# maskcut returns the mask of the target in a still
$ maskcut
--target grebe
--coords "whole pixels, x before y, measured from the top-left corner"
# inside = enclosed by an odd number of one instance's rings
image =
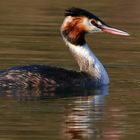
[[[5,88],[36,88],[40,89],[53,88],[69,88],[73,87],[78,88],[87,88],[100,87],[100,86],[109,84],[109,80],[108,75],[103,65],[102,64],[90,49],[87,44],[85,38],[85,34],[87,33],[100,32],[105,32],[117,35],[121,35],[128,36],[129,34],[127,33],[111,27],[106,24],[96,16],[89,12],[83,9],[77,8],[70,8],[65,11],[65,18],[63,23],[61,27],[61,34],[64,41],[69,48],[69,49],[76,60],[80,68],[80,72],[78,72],[61,68],[54,67],[45,65],[30,65],[14,67],[11,68],[0,72],[0,87]]]

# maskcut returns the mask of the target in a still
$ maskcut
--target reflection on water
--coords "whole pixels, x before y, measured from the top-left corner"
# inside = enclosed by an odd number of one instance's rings
[[[120,120],[120,119],[122,116],[123,115],[119,113],[122,111],[117,108],[111,108],[110,106],[110,114],[106,114],[105,111],[105,99],[107,94],[108,96],[108,87],[103,87],[102,89],[98,90],[98,94],[82,97],[73,98],[75,99],[70,103],[65,106],[64,113],[65,117],[64,118],[63,132],[64,138],[66,138],[70,140],[83,140],[83,139],[87,140],[98,139],[117,140],[123,136],[124,132],[124,130],[118,126],[125,123]],[[111,122],[113,126],[117,126],[120,128],[110,128],[109,124],[107,124],[109,128],[105,128],[105,129],[100,126],[102,124],[100,123],[105,123],[106,115],[112,117],[114,117]]]
[[[91,96],[88,96],[84,98],[78,98],[76,99],[70,104],[66,107],[65,108],[65,123],[64,132],[67,138],[68,137],[70,139],[77,139],[75,140],[88,139],[98,138],[102,137],[102,130],[95,127],[94,123],[103,119],[104,117],[104,112],[105,96],[108,95],[108,87],[104,87],[104,88],[100,90],[99,94]]]
[[[1,138],[5,138],[7,140],[14,138],[15,139],[40,139],[44,140],[48,139],[73,140],[94,140],[92,139],[99,140],[119,140],[124,138],[129,134],[133,135],[138,133],[139,129],[133,130],[134,127],[137,128],[136,125],[139,121],[138,120],[139,117],[138,110],[133,108],[134,106],[128,102],[125,94],[125,91],[121,92],[111,90],[111,93],[117,94],[112,97],[108,92],[108,87],[105,86],[99,89],[94,90],[76,91],[71,92],[67,91],[51,93],[47,95],[33,96],[34,91],[26,92],[29,96],[24,96],[18,93],[19,96],[14,96],[9,95],[8,97],[3,95],[0,99],[0,134]],[[133,98],[131,98],[131,103],[137,104],[133,100],[137,94],[133,92]],[[16,95],[16,90],[14,94]],[[129,93],[126,91],[127,95]]]
[[[75,99],[70,103],[65,106],[64,115],[65,115],[63,128],[63,132],[64,138],[66,138],[70,140],[84,140],[82,139],[89,140],[97,139],[114,140],[118,140],[123,137],[125,133],[125,129],[123,128],[123,124],[124,126],[126,125],[124,120],[126,117],[123,113],[121,109],[117,107],[111,107],[111,106],[106,110],[106,106],[105,99],[107,94],[108,96],[108,87],[104,87],[104,89],[101,89],[100,92],[98,91],[99,94],[92,95],[90,96],[73,98]],[[105,122],[107,118],[110,118],[109,122]]]
[[[103,120],[104,116],[104,111],[105,99],[108,94],[108,86],[104,86],[94,90],[77,91],[69,92],[68,91],[58,92],[56,91],[47,95],[42,93],[40,96],[34,96],[32,91],[25,91],[28,93],[28,97],[25,93],[20,94],[15,91],[12,93],[16,92],[13,97],[10,91],[5,92],[1,98],[9,100],[8,103],[3,103],[5,104],[1,109],[6,112],[2,115],[5,116],[5,120],[0,116],[0,120],[4,120],[0,123],[4,128],[6,132],[0,131],[0,136],[4,136],[6,138],[11,137],[15,137],[15,134],[17,139],[22,137],[23,139],[29,137],[34,139],[34,134],[40,138],[45,135],[44,139],[49,139],[52,137],[51,132],[54,131],[55,135],[59,130],[59,134],[57,134],[57,138],[64,139],[75,139],[80,140],[90,138],[97,137],[102,135],[101,129],[97,128],[93,125],[97,122]],[[14,131],[13,133],[9,133],[6,137],[4,134],[8,132],[9,129],[13,129]],[[16,99],[17,103],[10,103],[11,97]],[[28,125],[28,130],[31,134],[26,131]],[[26,112],[25,118],[24,116],[24,112]],[[26,135],[23,136],[24,132]],[[22,94],[25,95],[26,96],[22,96]],[[2,112],[0,110],[0,115]],[[10,124],[5,123],[9,122]],[[10,106],[10,111],[9,109]]]

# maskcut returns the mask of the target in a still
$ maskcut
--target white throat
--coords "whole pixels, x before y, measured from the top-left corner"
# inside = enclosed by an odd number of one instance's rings
[[[100,84],[108,84],[109,82],[109,78],[107,73],[104,67],[97,57],[94,54],[90,49],[87,44],[81,45],[83,46],[77,45],[72,44],[69,42],[64,38],[63,38],[66,43],[66,46],[67,44],[72,54],[76,60],[80,68],[80,71],[84,72],[92,76],[92,77],[100,82],[102,83]]]

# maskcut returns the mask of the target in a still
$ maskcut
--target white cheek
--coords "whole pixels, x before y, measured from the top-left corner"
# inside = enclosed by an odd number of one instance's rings
[[[74,19],[70,16],[69,16],[65,18],[63,23],[62,26],[63,27],[67,26],[67,24],[72,22],[73,20]]]
[[[90,33],[97,32],[101,32],[101,29],[100,29],[93,25],[91,25],[89,33],[90,31]]]
[[[91,33],[94,32],[101,32],[101,29],[97,27],[92,24],[91,23],[90,21],[89,23],[90,27],[90,31]]]

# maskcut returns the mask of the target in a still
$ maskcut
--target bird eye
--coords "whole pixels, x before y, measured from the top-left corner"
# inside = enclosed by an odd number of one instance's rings
[[[90,22],[92,23],[90,24],[96,25],[97,25],[97,24],[96,20],[92,19]]]

